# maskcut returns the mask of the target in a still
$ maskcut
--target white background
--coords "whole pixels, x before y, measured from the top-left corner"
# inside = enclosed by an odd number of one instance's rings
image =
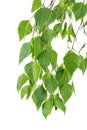
[[[31,99],[27,101],[25,99],[23,100],[20,99],[20,95],[18,93],[16,89],[16,85],[17,79],[19,75],[23,71],[21,66],[18,65],[18,58],[20,47],[21,46],[18,40],[17,28],[20,21],[24,19],[28,19],[31,15],[30,13],[32,1],[28,0],[14,0],[16,1],[8,0],[2,0],[4,1],[0,1],[0,130],[41,130],[39,129],[46,130],[77,130],[87,130],[87,71],[84,76],[83,78],[82,72],[78,70],[74,75],[73,80],[74,78],[75,88],[76,91],[66,105],[67,106],[67,110],[65,115],[59,110],[60,111],[55,111],[53,110],[51,115],[45,120],[40,110],[37,112],[34,104]],[[64,49],[63,51],[64,45],[63,47],[64,43],[59,40],[59,41],[56,40],[54,47],[58,52],[59,53],[60,53],[62,57],[65,51]],[[79,43],[83,42],[84,38],[80,33],[79,36]],[[76,47],[78,48],[79,44],[77,43]]]

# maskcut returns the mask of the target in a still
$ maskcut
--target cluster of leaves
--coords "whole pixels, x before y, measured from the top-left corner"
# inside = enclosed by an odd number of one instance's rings
[[[55,110],[60,109],[65,113],[66,109],[66,103],[71,96],[74,91],[74,85],[72,79],[72,77],[75,71],[79,68],[84,73],[86,69],[87,63],[87,57],[84,58],[80,53],[81,51],[85,46],[84,44],[79,51],[79,53],[76,53],[73,48],[74,48],[74,45],[72,41],[74,39],[76,39],[76,33],[74,30],[73,25],[72,23],[68,24],[67,25],[66,18],[67,17],[70,19],[74,18],[77,23],[78,19],[79,21],[83,21],[83,20],[87,13],[87,5],[83,2],[79,2],[79,3],[74,0],[60,0],[58,4],[50,8],[50,6],[46,7],[42,4],[41,0],[33,0],[32,8],[31,10],[34,15],[33,20],[35,21],[35,25],[31,25],[31,21],[29,20],[25,20],[21,21],[18,27],[18,32],[20,41],[24,39],[27,35],[32,34],[30,41],[27,42],[22,45],[20,52],[19,59],[19,63],[21,63],[26,57],[31,56],[32,60],[28,63],[25,65],[24,70],[25,72],[19,76],[17,83],[17,88],[18,92],[20,92],[22,99],[25,95],[27,100],[30,96],[31,96],[37,108],[37,109],[42,108],[42,112],[45,118],[50,114],[54,106]],[[69,37],[68,38],[67,42],[71,42],[72,46],[73,47],[69,50],[68,50],[63,59],[63,63],[59,66],[57,60],[58,55],[56,51],[53,49],[51,44],[53,39],[57,37],[59,35],[64,39],[65,37]],[[84,28],[87,24],[87,20],[84,24],[82,23],[82,28]],[[54,22],[53,29],[50,28],[50,24],[53,24]],[[51,1],[50,5],[53,2]]]

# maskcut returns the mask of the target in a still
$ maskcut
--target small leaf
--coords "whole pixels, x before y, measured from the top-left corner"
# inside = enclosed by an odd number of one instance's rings
[[[86,43],[84,43],[81,48],[80,47],[79,54],[81,52],[84,47],[85,49]]]
[[[35,14],[34,16],[35,18],[36,23],[39,27],[39,29],[42,29],[43,27],[48,25],[52,23],[52,21],[53,23],[56,18],[56,16],[55,12],[47,8],[40,8]]]
[[[21,63],[31,52],[31,47],[30,43],[24,43],[21,48],[19,58],[19,63]]]
[[[74,90],[73,85],[67,84],[65,84],[64,87],[62,87],[60,92],[62,97],[63,97],[65,104],[71,96]]]
[[[57,65],[57,53],[54,51],[52,51],[52,59],[51,63],[53,71],[56,67]]]
[[[61,6],[57,5],[56,5],[53,10],[54,10],[57,16],[58,21],[60,19],[61,19],[62,16],[64,12],[64,10]]]
[[[69,72],[72,76],[74,72],[77,68],[79,68],[81,61],[80,57],[78,55],[71,51],[67,51],[69,52],[65,55],[64,59],[64,63],[66,68]]]
[[[87,8],[84,4],[83,2],[77,2],[79,3],[74,3],[73,6],[73,10],[72,10],[75,16],[76,21],[77,20],[81,19],[85,16],[87,12]]]
[[[60,66],[57,71],[56,73],[56,77],[59,82],[59,87],[60,89],[67,83],[71,80],[71,76],[69,72],[64,68],[61,66]]]
[[[28,99],[30,95],[31,91],[31,87],[27,85],[23,87],[21,91],[21,99],[24,98],[25,94],[26,95],[26,99]]]
[[[34,92],[32,96],[32,98],[37,108],[38,109],[39,109],[41,105],[46,98],[47,97],[47,93],[43,87],[42,85],[38,87],[37,88]]]
[[[61,32],[61,36],[63,40],[67,34],[67,23],[65,21],[64,26],[64,27],[62,31]]]
[[[17,90],[19,91],[24,84],[29,80],[27,75],[23,74],[19,76],[17,83]]]
[[[54,31],[48,28],[49,29],[46,29],[43,33],[41,37],[42,41],[46,44],[50,43],[54,37]]]
[[[51,62],[52,56],[47,50],[44,50],[38,57],[38,61],[41,66],[44,70],[47,69],[47,68]]]
[[[38,37],[34,38],[34,52],[35,58],[37,58],[39,54],[43,51],[43,44],[40,38],[41,37]]]
[[[45,118],[47,118],[47,116],[51,113],[53,106],[53,104],[51,100],[49,99],[46,101],[45,102],[42,106],[42,112]]]
[[[66,108],[63,101],[62,100],[59,96],[58,94],[56,95],[55,96],[54,103],[56,108],[59,109],[57,108],[61,109],[65,114]]]
[[[32,32],[32,27],[29,21],[30,20],[25,20],[21,21],[18,27],[19,40],[22,40],[24,37]]]
[[[83,24],[82,28],[83,27],[87,26],[87,21]]]
[[[31,62],[25,66],[25,71],[29,77],[29,79],[30,83],[34,85],[38,79],[38,78],[40,74],[40,67],[37,62]]]
[[[45,75],[44,79],[45,85],[45,87],[49,93],[53,93],[57,88],[58,86],[58,82],[56,78],[50,75]]]
[[[33,12],[38,9],[41,5],[41,0],[33,0],[32,9],[31,11]]]
[[[55,25],[53,29],[55,37],[56,36],[57,36],[60,31],[61,33],[62,27],[61,23],[59,23]]]
[[[79,67],[82,71],[84,75],[85,69],[85,61],[83,57],[83,56],[80,55],[81,62]]]
[[[76,37],[72,24],[70,23],[69,27],[68,28],[68,33],[74,37]]]

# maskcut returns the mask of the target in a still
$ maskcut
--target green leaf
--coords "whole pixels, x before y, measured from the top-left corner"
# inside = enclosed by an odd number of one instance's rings
[[[19,63],[21,63],[31,52],[31,47],[30,43],[24,43],[21,48],[19,58]]]
[[[25,66],[25,71],[29,77],[29,79],[30,83],[34,85],[38,79],[38,78],[40,74],[40,67],[37,62],[31,62]]]
[[[33,0],[32,9],[31,11],[33,12],[38,9],[41,5],[41,0]]]
[[[84,4],[83,2],[77,2],[79,3],[74,3],[73,5],[73,9],[72,10],[75,16],[76,21],[77,20],[81,19],[85,16],[87,12],[87,8]]]
[[[32,96],[32,98],[37,108],[38,109],[39,109],[41,105],[46,98],[47,97],[47,93],[45,89],[44,89],[42,85],[38,87],[37,88],[34,92]]]
[[[48,25],[55,21],[56,17],[56,16],[55,12],[47,8],[41,8],[35,13],[34,17],[35,17],[36,24],[39,26],[39,29],[42,29],[43,27]]]
[[[66,68],[69,72],[72,76],[74,72],[77,68],[79,68],[81,61],[80,57],[72,51],[67,51],[69,52],[65,55],[64,59],[64,63]]]
[[[82,71],[84,75],[84,73],[86,68],[85,67],[85,59],[83,58],[84,57],[80,55],[81,62],[79,67]]]
[[[53,71],[56,67],[57,65],[57,53],[54,51],[52,51],[52,58],[51,63]]]
[[[68,33],[74,37],[76,37],[72,24],[70,23],[69,27],[68,28]]]
[[[64,10],[61,6],[57,5],[56,5],[53,10],[54,10],[57,16],[58,21],[60,19],[61,19],[62,16],[64,12]]]
[[[82,28],[83,27],[87,26],[87,21],[83,24]]]
[[[28,99],[31,93],[31,87],[28,85],[27,85],[23,87],[21,91],[21,99],[24,98],[25,94],[26,95],[26,99]]]
[[[43,51],[43,44],[40,38],[41,37],[38,37],[34,38],[34,52],[35,58],[37,58],[39,54]]]
[[[81,52],[84,47],[85,49],[86,43],[84,43],[81,48],[80,47],[79,54]]]
[[[86,55],[85,62],[85,69],[87,69],[87,57]]]
[[[49,29],[46,29],[43,33],[41,37],[42,41],[46,44],[50,43],[54,37],[54,31],[48,28]]]
[[[61,33],[62,27],[61,23],[59,23],[55,25],[53,29],[55,37],[56,36],[57,36],[60,31]]]
[[[30,20],[25,20],[21,21],[18,27],[19,40],[22,40],[24,37],[32,32],[32,27],[29,21]]]
[[[65,105],[61,98],[60,98],[58,94],[56,95],[55,96],[54,103],[56,108],[59,109],[57,108],[61,109],[65,114],[66,109]]]
[[[17,90],[19,91],[24,84],[29,80],[27,75],[23,74],[21,74],[18,79],[17,84]]]
[[[65,84],[64,87],[62,87],[60,92],[62,97],[63,97],[64,102],[66,103],[71,96],[74,90],[73,85],[67,84]]]
[[[49,93],[52,93],[56,90],[58,86],[58,82],[56,78],[51,75],[45,75],[44,77],[45,87]]]
[[[65,21],[64,26],[64,27],[62,31],[61,32],[62,39],[65,38],[66,34],[67,36],[67,23]]]
[[[49,98],[42,106],[42,112],[45,118],[47,118],[48,114],[49,116],[51,112],[53,107],[53,103]]]
[[[56,76],[56,77],[59,82],[59,87],[60,89],[67,83],[71,80],[71,76],[69,72],[64,68],[61,66],[57,69]]]
[[[48,51],[49,50],[44,50],[38,57],[38,61],[40,65],[41,65],[44,70],[47,69],[47,68],[51,62],[52,56]]]

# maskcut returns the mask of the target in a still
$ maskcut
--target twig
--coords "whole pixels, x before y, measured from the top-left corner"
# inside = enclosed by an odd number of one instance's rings
[[[50,5],[50,9],[52,9],[54,4],[56,1],[57,0],[51,0]]]
[[[74,45],[77,38],[77,35],[80,29],[83,22],[83,20],[81,20],[81,22],[75,35],[75,37],[73,41],[72,48],[70,49],[74,50]]]

